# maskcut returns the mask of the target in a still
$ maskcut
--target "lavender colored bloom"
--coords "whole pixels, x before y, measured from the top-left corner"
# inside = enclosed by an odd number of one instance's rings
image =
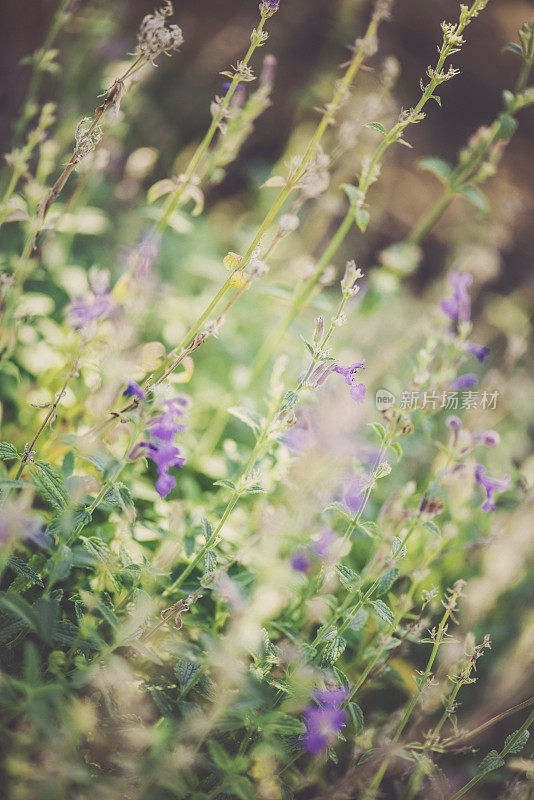
[[[358,370],[365,370],[365,361],[355,362],[352,364],[345,367],[339,365],[333,366],[333,371],[343,376],[344,376],[346,384],[350,387],[350,393],[355,402],[361,403],[365,399],[366,389],[365,385],[362,383],[356,383],[356,378]]]
[[[313,549],[322,561],[328,561],[332,559],[332,554],[333,548],[339,537],[331,530],[327,529],[321,533],[319,538],[313,544]]]
[[[474,435],[474,439],[479,443],[488,446],[493,447],[498,445],[500,441],[500,437],[498,433],[492,430],[481,432]]]
[[[447,427],[451,428],[451,429],[456,431],[461,429],[462,425],[460,418],[454,415],[447,416],[447,418],[445,423]]]
[[[318,690],[313,697],[322,704],[320,707],[310,706],[305,711],[305,725],[306,729],[301,741],[303,748],[313,755],[320,754],[333,744],[346,723],[347,715],[345,711],[341,709],[341,705],[346,699],[348,695],[347,691],[340,687],[332,689]]]
[[[129,381],[127,387],[123,393],[123,396],[132,396],[137,398],[140,400],[144,400],[146,396],[142,388],[134,381]]]
[[[344,503],[348,508],[353,516],[360,511],[365,499],[365,494],[367,486],[367,480],[365,474],[357,474],[349,477],[345,483],[344,489],[342,497]]]
[[[172,467],[182,468],[186,461],[178,447],[173,442],[176,434],[185,430],[185,426],[180,420],[184,415],[189,402],[185,397],[179,396],[165,402],[165,411],[148,427],[149,441],[141,442],[133,448],[130,457],[135,459],[143,453],[154,462],[157,468],[158,476],[155,487],[162,498],[166,497],[176,485],[176,479],[168,473]]]
[[[456,390],[461,390],[469,388],[475,385],[478,381],[478,377],[474,374],[465,374],[457,378],[450,383],[451,389]]]
[[[310,560],[308,556],[304,550],[298,550],[293,556],[291,560],[291,566],[295,571],[305,573],[309,571],[310,567]]]
[[[334,366],[333,371],[345,377],[345,381],[347,385],[354,386],[357,373],[359,369],[365,370],[365,360],[360,362],[355,362],[350,365],[345,367],[338,365]]]
[[[496,492],[505,492],[510,488],[511,482],[510,474],[505,475],[504,479],[501,480],[492,478],[488,476],[485,468],[481,465],[477,465],[475,472],[475,476],[478,483],[482,486],[486,493],[486,499],[481,508],[485,512],[495,511],[496,507],[494,500]]]
[[[107,271],[92,268],[89,273],[90,294],[84,298],[77,298],[71,302],[67,309],[67,318],[70,324],[77,330],[87,328],[94,323],[108,314],[112,306],[109,283],[109,276]]]
[[[329,707],[340,707],[347,698],[350,692],[344,687],[333,687],[322,690],[317,690],[314,694],[314,698],[324,706]]]
[[[478,345],[470,343],[465,344],[465,350],[476,357],[477,360],[482,363],[489,354],[491,350],[487,347]]]
[[[441,310],[454,322],[469,322],[471,311],[471,303],[468,293],[468,289],[473,280],[472,276],[468,273],[453,273],[450,277],[449,282],[453,289],[453,294],[452,298],[444,298],[440,303]]]

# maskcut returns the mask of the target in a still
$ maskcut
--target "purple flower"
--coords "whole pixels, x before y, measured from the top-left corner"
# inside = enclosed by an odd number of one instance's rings
[[[349,694],[348,690],[343,687],[333,687],[322,690],[317,690],[314,694],[314,698],[324,706],[329,707],[340,707],[347,698]]]
[[[313,544],[313,549],[322,561],[328,561],[332,559],[334,546],[338,539],[339,538],[332,530],[326,529],[321,534],[319,538]]]
[[[462,425],[460,418],[454,415],[447,416],[447,418],[445,423],[447,427],[451,428],[451,429],[456,431],[461,429]]]
[[[466,322],[470,320],[471,304],[468,293],[468,289],[473,280],[472,276],[468,273],[463,273],[453,273],[450,277],[449,282],[453,289],[453,294],[452,298],[444,298],[440,303],[441,310],[453,321],[458,322]]]
[[[308,556],[304,550],[298,550],[293,556],[291,560],[291,566],[295,571],[305,573],[309,571],[310,565],[310,560]]]
[[[333,366],[333,371],[345,377],[345,382],[350,388],[350,393],[355,402],[361,403],[365,399],[366,389],[365,385],[362,383],[356,383],[356,378],[358,370],[365,370],[365,361],[357,362],[345,367],[339,365]]]
[[[132,396],[137,398],[141,400],[144,400],[146,396],[142,388],[134,381],[129,381],[127,387],[123,393],[123,396]]]
[[[482,363],[488,355],[490,353],[490,349],[487,347],[474,344],[470,343],[466,343],[465,348],[466,351],[475,356],[478,361]]]
[[[494,500],[495,492],[505,492],[510,488],[511,482],[510,474],[505,475],[504,479],[500,480],[488,477],[485,468],[481,465],[477,465],[475,472],[475,476],[478,483],[482,486],[486,493],[486,500],[481,507],[484,512],[494,511],[496,507]]]
[[[108,314],[112,306],[109,283],[109,277],[107,272],[103,270],[91,269],[89,275],[90,295],[84,298],[77,298],[70,303],[67,309],[67,318],[70,324],[77,330],[89,327],[97,321]]]
[[[359,512],[364,502],[367,485],[367,481],[366,477],[363,473],[356,475],[350,476],[345,483],[343,494],[343,501],[350,511],[353,516]]]
[[[475,385],[478,381],[478,377],[474,374],[466,374],[461,376],[450,382],[451,389],[456,390],[461,390],[469,388]]]
[[[319,690],[314,693],[314,698],[322,705],[318,707],[309,705],[305,713],[305,725],[306,729],[301,741],[303,748],[313,755],[320,754],[333,744],[346,723],[347,715],[345,711],[341,709],[341,705],[346,699],[348,695],[347,691],[340,687],[331,689]]]
[[[498,433],[492,430],[482,432],[474,434],[474,438],[477,442],[487,446],[493,447],[498,445],[500,441],[500,437]]]
[[[365,360],[360,362],[355,362],[351,365],[344,367],[339,365],[333,366],[333,371],[345,377],[345,381],[349,386],[353,386],[355,382],[356,375],[358,370],[365,370]]]
[[[148,441],[142,442],[135,446],[130,455],[134,459],[144,454],[154,462],[157,468],[158,476],[155,487],[162,498],[166,497],[176,485],[176,479],[168,473],[172,467],[182,468],[186,461],[180,450],[173,442],[176,434],[185,430],[185,426],[181,420],[189,403],[186,397],[179,396],[165,402],[165,411],[149,425],[148,432],[150,437]]]

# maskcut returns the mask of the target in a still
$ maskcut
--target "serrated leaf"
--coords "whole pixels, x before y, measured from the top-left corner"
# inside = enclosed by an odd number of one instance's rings
[[[8,564],[11,569],[28,580],[33,585],[37,585],[44,589],[44,584],[40,577],[30,568],[26,562],[19,558],[14,556],[10,556]]]
[[[236,489],[235,484],[228,480],[219,480],[214,482],[213,486],[221,486],[229,489],[233,491]]]
[[[360,577],[355,571],[348,567],[343,565],[338,565],[336,568],[336,572],[341,582],[346,589],[350,590],[356,587],[360,582]]]
[[[407,550],[406,546],[402,544],[402,540],[398,537],[394,537],[392,541],[392,547],[391,549],[393,557],[400,559],[404,558],[406,556]]]
[[[363,730],[364,724],[364,718],[363,713],[361,709],[358,704],[354,702],[350,702],[347,707],[354,727],[355,735],[357,735]]]
[[[472,185],[468,185],[463,187],[460,191],[461,196],[476,207],[476,208],[483,217],[487,217],[490,211],[490,205],[488,199],[480,189]]]
[[[495,770],[505,765],[504,759],[500,756],[496,750],[493,750],[489,752],[478,766],[476,770],[476,775],[483,775]]]
[[[65,509],[69,504],[69,498],[61,472],[55,467],[45,462],[39,461],[34,463],[29,471],[31,479],[42,497],[51,507],[57,510]]]
[[[375,432],[378,436],[380,438],[381,442],[385,442],[387,439],[387,433],[385,427],[380,423],[370,423],[370,426]]]
[[[183,691],[189,688],[194,680],[199,677],[198,676],[200,665],[186,658],[182,658],[174,665],[174,673],[181,686]]]
[[[379,597],[384,594],[387,593],[393,584],[399,576],[399,571],[396,567],[390,569],[384,574],[380,580],[376,590],[376,595]]]
[[[333,665],[343,653],[346,647],[346,641],[340,637],[336,637],[327,644],[324,650],[321,663],[323,667],[329,667]]]
[[[515,754],[520,752],[524,748],[528,741],[530,737],[530,732],[526,729],[509,748],[508,746],[512,741],[519,731],[516,731],[508,736],[505,741],[504,748],[509,753]]]
[[[517,129],[518,125],[518,121],[514,117],[509,114],[505,113],[501,113],[499,116],[500,125],[498,134],[498,138],[504,140],[511,138]]]
[[[370,603],[373,610],[378,617],[390,625],[394,625],[395,618],[393,613],[387,604],[380,600],[377,600]]]
[[[213,535],[213,529],[211,524],[207,518],[203,517],[201,521],[203,532],[204,538],[207,543]]]
[[[0,460],[5,461],[13,460],[14,459],[18,459],[18,452],[14,445],[8,442],[0,442]]]
[[[440,158],[436,157],[426,157],[418,161],[418,167],[423,170],[430,172],[444,184],[448,183],[451,175],[453,171],[451,166],[447,162]]]
[[[367,611],[362,607],[360,607],[354,616],[350,617],[349,627],[352,631],[356,633],[363,629],[367,621],[369,616]]]
[[[370,128],[375,130],[379,132],[384,138],[387,136],[387,132],[383,125],[381,123],[377,122],[370,122],[364,125],[364,127]]]
[[[217,556],[214,550],[207,550],[205,554],[205,574],[208,575],[214,572],[217,566]]]
[[[249,427],[256,432],[260,431],[261,421],[259,416],[241,407],[233,407],[228,410],[230,414],[246,424]]]

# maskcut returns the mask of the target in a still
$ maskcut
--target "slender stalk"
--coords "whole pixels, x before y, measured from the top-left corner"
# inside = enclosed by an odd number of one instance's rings
[[[511,751],[523,735],[534,722],[534,711],[532,711],[523,724],[513,735],[505,746],[501,750],[498,754],[498,757],[502,759]],[[451,800],[458,800],[463,797],[482,780],[485,776],[483,773],[475,776],[469,781],[459,790],[452,796]]]

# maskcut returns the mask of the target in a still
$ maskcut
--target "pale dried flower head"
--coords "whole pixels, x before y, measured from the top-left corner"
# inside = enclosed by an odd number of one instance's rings
[[[138,33],[138,53],[153,64],[155,59],[163,53],[168,55],[172,51],[176,51],[184,41],[181,28],[177,25],[166,25],[166,17],[173,13],[172,3],[168,0],[165,6],[151,14],[144,17]]]
[[[74,162],[78,163],[86,156],[93,151],[97,144],[103,136],[103,132],[100,126],[94,124],[91,119],[86,117],[79,122],[76,128],[75,137]]]

